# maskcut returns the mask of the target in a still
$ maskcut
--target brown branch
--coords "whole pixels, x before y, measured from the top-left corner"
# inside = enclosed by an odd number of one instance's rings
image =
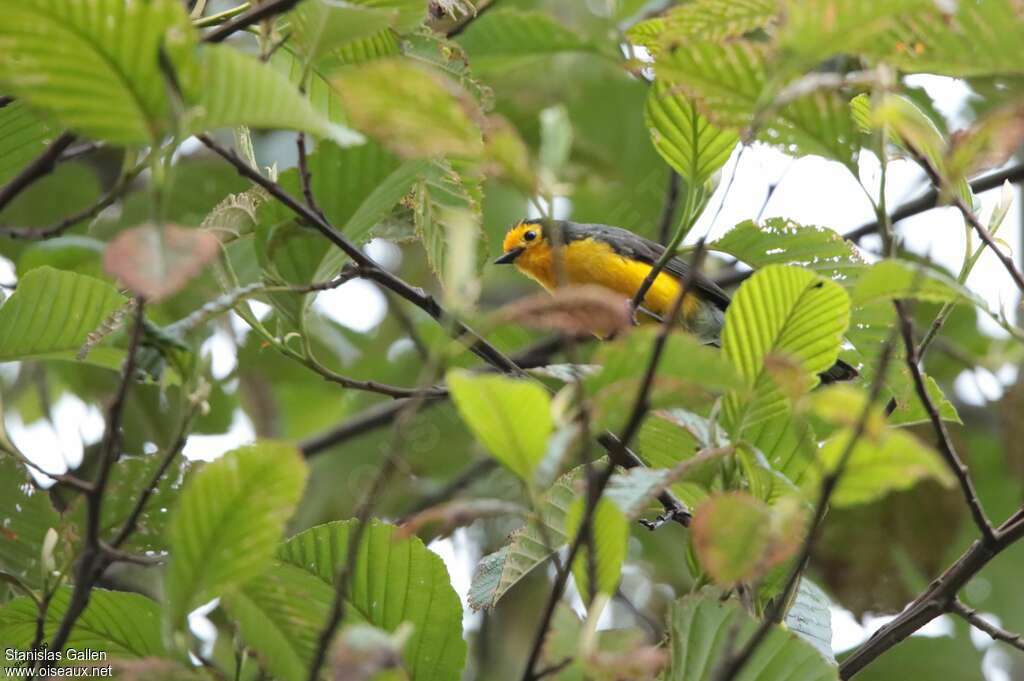
[[[908,310],[903,302],[898,300],[893,302],[899,317],[899,326],[906,352],[906,364],[912,375],[916,392],[927,413],[936,437],[938,450],[957,479],[975,524],[981,533],[984,542],[991,543],[995,541],[994,530],[986,516],[969,475],[968,469],[956,452],[944,423],[928,392],[920,366],[918,349],[913,336],[913,326]]]
[[[960,211],[964,218],[979,236],[982,241],[996,256],[1010,275],[1020,291],[1024,294],[1024,275],[1016,266],[1011,255],[1006,254],[998,248],[992,235],[980,221],[973,211],[955,191],[950,191],[952,204]],[[936,189],[946,188],[946,184],[938,171],[926,156],[908,145],[909,150],[917,162],[925,171]]]
[[[220,43],[230,36],[239,31],[243,30],[260,21],[288,11],[302,0],[268,0],[270,1],[254,5],[248,10],[203,36],[202,41],[208,43]]]
[[[349,257],[358,266],[364,268],[364,277],[375,281],[418,307],[435,319],[442,322],[451,329],[452,336],[457,339],[470,338],[469,349],[491,365],[507,373],[522,375],[522,370],[503,353],[462,322],[451,317],[433,297],[421,289],[413,287],[401,279],[380,267],[376,262],[314,211],[296,200],[278,184],[268,179],[251,167],[232,150],[220,145],[206,135],[199,135],[198,139],[205,145],[235,167],[239,174],[253,181],[322,234]]]
[[[108,409],[105,430],[100,449],[99,470],[93,489],[86,496],[86,527],[84,545],[76,571],[74,587],[66,611],[51,640],[49,650],[61,651],[75,624],[88,604],[91,590],[109,562],[109,557],[102,549],[100,535],[102,505],[111,470],[120,452],[122,419],[130,385],[134,380],[137,357],[144,326],[144,301],[139,297],[136,306],[134,324],[116,393]]]
[[[60,236],[69,229],[83,221],[94,217],[111,205],[127,191],[132,181],[146,167],[142,164],[124,175],[111,189],[93,204],[47,227],[7,227],[0,225],[0,236],[4,236],[18,240],[46,240]]]
[[[455,25],[444,34],[447,39],[452,39],[456,37],[466,30],[474,21],[478,19],[498,4],[498,0],[491,0],[489,3],[476,10],[476,12],[468,17],[463,21]]]
[[[325,215],[318,205],[312,191],[311,174],[308,167],[308,162],[307,151],[305,141],[305,133],[299,132],[296,138],[296,143],[298,155],[298,167],[302,191],[307,205],[312,210],[316,212],[322,219],[327,220]]]
[[[73,133],[65,132],[48,145],[46,149],[5,185],[0,188],[0,210],[2,210],[16,197],[35,182],[53,171],[60,156],[74,141],[76,137]]]
[[[991,545],[981,540],[977,540],[919,596],[893,620],[884,626],[851,653],[839,666],[840,678],[846,680],[852,677],[884,653],[939,616],[949,611],[957,593],[996,556],[1024,536],[1024,522],[1017,516],[1024,512],[1024,507],[996,530],[996,541]]]
[[[995,640],[1004,642],[1024,652],[1024,636],[1006,630],[987,621],[981,617],[975,609],[971,608],[958,599],[954,599],[950,604],[949,611],[954,614],[958,615],[974,627],[987,634]]]

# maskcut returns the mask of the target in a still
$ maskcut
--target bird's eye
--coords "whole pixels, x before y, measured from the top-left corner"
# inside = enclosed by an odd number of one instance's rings
[[[526,242],[532,241],[536,238],[537,234],[533,231],[528,231],[524,233],[523,238]]]

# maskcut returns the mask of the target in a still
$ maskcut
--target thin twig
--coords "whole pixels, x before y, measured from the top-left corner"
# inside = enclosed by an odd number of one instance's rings
[[[104,569],[109,563],[101,545],[100,531],[102,518],[102,505],[111,470],[120,452],[122,418],[130,386],[134,379],[138,351],[141,341],[144,324],[144,303],[139,297],[136,307],[134,324],[116,393],[108,409],[105,430],[100,449],[99,460],[99,470],[93,489],[86,496],[86,523],[85,540],[75,577],[73,590],[63,617],[52,638],[49,647],[51,651],[61,651],[75,624],[88,604],[91,590]]]
[[[435,319],[444,322],[451,330],[454,338],[470,338],[469,349],[493,366],[505,372],[522,376],[522,370],[503,353],[462,322],[451,317],[435,298],[421,289],[412,286],[379,266],[376,262],[314,211],[296,200],[278,184],[268,179],[251,167],[232,150],[222,146],[206,135],[198,135],[200,141],[235,167],[239,174],[254,182],[320,232],[354,261],[356,265],[365,269],[364,276],[375,281],[418,307]]]
[[[312,210],[316,212],[322,219],[327,220],[325,215],[316,202],[312,189],[311,174],[308,167],[308,160],[305,139],[305,133],[299,132],[296,138],[296,143],[298,155],[298,167],[302,191],[307,205]]]
[[[19,240],[46,240],[60,236],[69,229],[83,221],[94,217],[111,205],[127,191],[133,181],[145,168],[147,164],[143,163],[130,171],[126,172],[113,187],[93,204],[47,227],[7,227],[0,225],[0,235]]]
[[[0,189],[0,210],[2,210],[16,197],[35,182],[53,171],[60,156],[76,139],[76,134],[65,132],[48,145],[46,149]]]
[[[1024,294],[1024,274],[1017,267],[1012,257],[998,248],[992,235],[973,211],[955,191],[950,191],[952,204],[960,211],[964,218],[975,231],[986,246],[995,254],[1014,281],[1019,290]],[[942,189],[947,185],[938,171],[926,156],[912,147],[908,147],[917,162],[926,172],[936,189]]]
[[[898,300],[893,302],[899,317],[899,325],[906,352],[905,360],[913,379],[916,392],[927,413],[936,437],[938,450],[957,479],[975,524],[981,533],[984,543],[994,543],[995,537],[993,528],[986,516],[969,475],[968,469],[956,452],[944,423],[928,392],[919,363],[918,349],[913,336],[913,325],[908,311],[904,302]]]
[[[1004,642],[1024,652],[1024,636],[1009,631],[989,622],[980,616],[976,610],[966,605],[958,599],[954,599],[950,604],[949,611],[959,616],[976,628],[989,635],[992,639]]]
[[[260,21],[288,11],[302,0],[270,0],[255,6],[227,22],[222,24],[212,31],[203,36],[203,41],[209,43],[219,43],[239,31],[243,30]]]
[[[478,9],[466,19],[448,30],[446,34],[446,39],[452,39],[458,36],[470,26],[472,22],[478,19],[488,11],[498,4],[498,0],[491,0],[489,3]]]

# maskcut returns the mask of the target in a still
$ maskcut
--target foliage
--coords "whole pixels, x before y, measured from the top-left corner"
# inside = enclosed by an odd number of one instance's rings
[[[455,679],[662,680],[978,678],[983,670],[972,627],[1017,647],[1024,620],[1019,579],[1024,536],[1020,318],[975,275],[987,268],[1024,288],[1008,221],[1017,217],[1009,184],[991,212],[974,193],[978,174],[1010,162],[1024,138],[1024,16],[1017,0],[737,0],[562,2],[555,0],[311,0],[229,4],[167,0],[4,0],[0,34],[0,641],[14,650],[101,651],[120,678],[449,681]],[[699,339],[631,307],[627,299],[589,281],[625,265],[618,258],[565,272],[555,249],[556,293],[541,293],[512,268],[491,267],[508,227],[529,216],[614,225],[679,249],[664,276],[687,264],[731,290],[728,309],[703,278],[683,277],[682,314],[723,321],[719,337]],[[795,161],[806,157],[860,185],[879,222],[842,235],[850,216],[750,210],[733,226],[733,180],[750,173],[745,154],[766,149]],[[939,203],[965,219],[964,255],[959,271],[936,264],[960,234],[905,233],[902,220]],[[833,647],[832,611],[896,615],[880,634],[845,652]],[[933,98],[936,76],[957,76],[972,95],[955,129]],[[890,179],[917,166],[935,194],[893,210]],[[992,677],[1019,678],[1024,656],[983,655]],[[906,638],[940,615],[958,617],[949,639]],[[76,665],[69,655],[49,662],[4,658],[4,666]],[[698,223],[711,226],[705,247],[695,247]]]

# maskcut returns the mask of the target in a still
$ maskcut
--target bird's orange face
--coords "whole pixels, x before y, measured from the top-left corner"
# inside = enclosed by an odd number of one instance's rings
[[[542,225],[538,223],[526,222],[520,222],[511,228],[507,233],[503,242],[503,255],[496,260],[495,264],[510,264],[529,250],[541,247],[545,242]]]

